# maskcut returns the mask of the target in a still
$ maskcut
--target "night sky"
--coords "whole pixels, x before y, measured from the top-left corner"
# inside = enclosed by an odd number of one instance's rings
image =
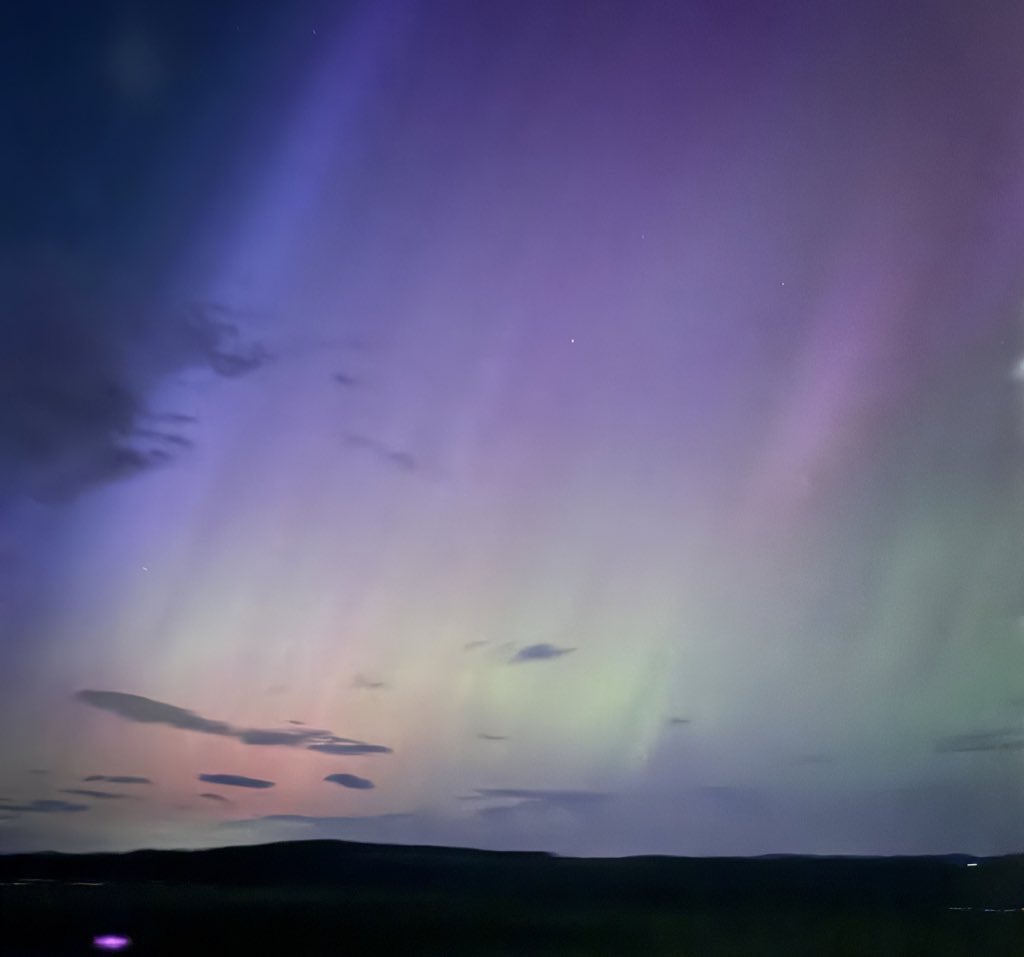
[[[572,854],[999,853],[1024,850],[1024,7],[1000,0],[374,0],[370,2],[25,2],[4,10],[0,185],[0,851],[204,846],[315,837],[549,850]]]

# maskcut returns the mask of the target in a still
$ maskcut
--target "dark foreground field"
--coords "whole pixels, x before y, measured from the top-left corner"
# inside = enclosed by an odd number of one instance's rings
[[[317,842],[201,852],[146,852],[121,856],[36,856],[0,858],[0,953],[7,957],[91,954],[94,935],[110,932],[131,936],[133,955],[457,955],[605,954],[610,955],[939,955],[1024,954],[1024,870],[1019,859],[984,860],[970,869],[965,859],[771,859],[751,860],[637,859],[592,861],[448,850]]]

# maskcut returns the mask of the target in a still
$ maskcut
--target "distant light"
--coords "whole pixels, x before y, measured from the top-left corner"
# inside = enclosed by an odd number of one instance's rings
[[[149,570],[148,566],[145,565],[141,566],[141,567],[144,572],[148,572]]]
[[[107,951],[119,951],[128,948],[131,943],[130,939],[125,936],[113,934],[95,936],[93,940],[93,945],[95,949]]]
[[[967,867],[977,867],[978,863],[977,862],[967,863]]]

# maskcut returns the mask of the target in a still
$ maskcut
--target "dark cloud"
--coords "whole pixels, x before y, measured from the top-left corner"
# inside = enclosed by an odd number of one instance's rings
[[[670,717],[667,723],[672,726],[683,726],[693,724],[692,719],[681,717]]]
[[[229,799],[218,794],[210,792],[205,792],[198,795],[201,798],[215,802],[228,803],[232,803]]]
[[[346,788],[355,789],[373,789],[375,786],[371,780],[347,773],[335,773],[326,776],[323,781],[334,783]]]
[[[383,689],[387,687],[386,682],[379,680],[370,679],[362,675],[356,675],[353,681],[353,687],[365,689]]]
[[[236,375],[255,369],[268,358],[260,347],[243,345],[236,325],[217,318],[201,307],[168,313],[100,266],[37,247],[5,261],[0,270],[0,435],[0,499],[25,496],[45,500],[66,500],[95,484],[122,479],[172,461],[191,444],[170,422],[168,429],[150,430],[144,426],[148,397],[162,381],[187,369],[205,366],[221,376]]]
[[[307,746],[307,750],[334,755],[362,755],[378,753],[393,753],[391,748],[379,745],[361,743],[347,744],[328,743],[324,744],[316,744]]]
[[[152,780],[146,777],[130,775],[112,775],[94,774],[83,778],[83,782],[100,782],[122,784],[143,784],[148,785],[153,783]]]
[[[480,733],[476,736],[481,740],[492,741],[503,741],[508,740],[506,736],[484,733]]]
[[[255,789],[267,789],[275,786],[275,782],[252,778],[240,775],[215,773],[211,774],[206,773],[197,775],[197,779],[203,782],[226,786]]]
[[[527,646],[520,649],[509,659],[509,663],[515,663],[555,659],[573,652],[576,648],[561,648],[548,643],[540,643]]]
[[[299,720],[293,719],[288,719],[287,723],[291,725],[300,726],[304,726],[305,722]]]
[[[94,707],[107,711],[134,722],[162,724],[186,730],[215,735],[232,736],[237,732],[227,723],[208,719],[188,710],[141,696],[119,692],[91,690],[83,690],[76,693],[75,698]]]
[[[87,789],[69,788],[63,788],[60,792],[74,795],[99,799],[120,799],[130,797],[127,794]]]
[[[999,730],[980,731],[940,738],[936,743],[935,750],[942,753],[955,752],[977,752],[988,751],[1015,752],[1024,751],[1024,733],[1015,728],[1004,728]]]
[[[243,743],[251,745],[280,746],[293,746],[309,739],[309,732],[296,732],[291,730],[255,729],[239,729],[233,736]]]
[[[472,640],[464,644],[464,650],[472,650],[483,646],[487,644],[488,642],[484,640]]]
[[[189,710],[134,694],[110,691],[82,690],[74,695],[79,701],[133,722],[159,724],[201,733],[234,738],[244,744],[258,746],[306,746],[311,750],[340,755],[390,753],[391,748],[340,737],[326,730],[301,727],[273,729],[238,728],[226,722],[209,719]]]
[[[69,802],[57,799],[38,799],[26,804],[16,804],[4,803],[3,812],[37,813],[52,814],[67,813],[76,813],[90,810],[90,805]]]

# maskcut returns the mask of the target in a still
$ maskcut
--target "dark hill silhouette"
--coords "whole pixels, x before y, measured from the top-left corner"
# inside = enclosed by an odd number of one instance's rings
[[[892,908],[1024,908],[1024,856],[973,859],[965,856],[876,858],[777,856],[750,858],[637,857],[608,859],[566,858],[538,852],[502,852],[427,846],[384,845],[331,841],[306,841],[188,851],[138,851],[122,854],[33,854],[0,856],[0,880],[7,882],[30,879],[69,882],[157,882],[194,885],[359,888],[408,893],[419,888],[442,888],[464,894],[512,897],[526,901],[596,902],[711,905],[799,903],[810,906],[862,906]]]

